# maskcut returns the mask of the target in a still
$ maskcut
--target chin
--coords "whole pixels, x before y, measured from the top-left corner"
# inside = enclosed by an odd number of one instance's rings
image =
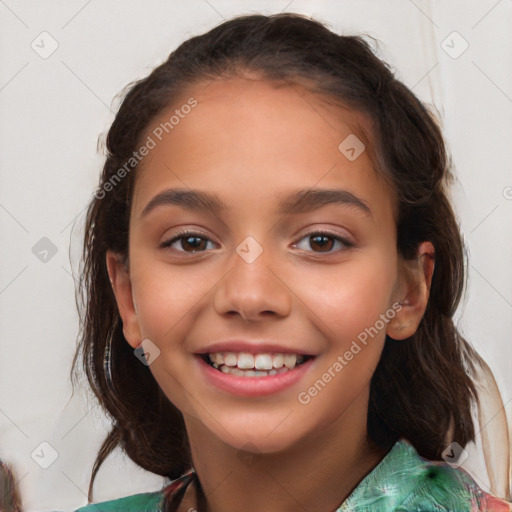
[[[261,426],[253,424],[250,429],[245,428],[229,428],[227,432],[221,429],[217,429],[213,434],[226,444],[237,450],[262,454],[270,454],[285,451],[291,448],[299,443],[303,436],[297,431],[291,432],[284,428],[272,432],[269,428],[269,423],[264,422]]]

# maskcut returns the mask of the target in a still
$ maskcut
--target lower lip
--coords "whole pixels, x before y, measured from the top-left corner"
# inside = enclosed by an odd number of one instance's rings
[[[216,387],[231,394],[240,396],[253,397],[273,394],[286,389],[297,383],[305,374],[310,368],[314,358],[310,358],[305,362],[297,366],[292,370],[279,374],[260,377],[241,377],[221,372],[208,364],[199,356],[197,356],[201,369],[204,373],[208,381]]]

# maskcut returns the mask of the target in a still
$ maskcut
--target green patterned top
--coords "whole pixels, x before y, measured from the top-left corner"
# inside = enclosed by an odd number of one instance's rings
[[[472,512],[480,511],[505,512],[512,512],[512,503],[495,497],[483,491],[465,470],[440,461],[430,461],[419,456],[414,447],[405,439],[401,437],[373,470],[369,472],[335,512],[435,512],[441,511]],[[77,510],[76,512],[163,512],[164,497],[169,494],[170,484],[160,491],[140,494],[97,504],[91,504]]]

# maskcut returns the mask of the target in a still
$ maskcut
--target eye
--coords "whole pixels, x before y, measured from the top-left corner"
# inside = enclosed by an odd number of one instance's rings
[[[319,249],[312,252],[326,253],[337,252],[331,249],[338,243],[342,250],[352,247],[356,245],[344,237],[325,231],[316,231],[308,233],[298,244],[293,244],[294,247],[305,249],[299,246],[300,242],[306,241],[312,249]]]
[[[215,248],[213,242],[201,233],[192,231],[184,231],[178,233],[170,239],[165,241],[160,244],[160,249],[175,248],[178,252],[191,253],[205,252],[209,248]],[[347,249],[355,245],[346,238],[326,231],[315,231],[307,234],[301,239],[299,243],[293,244],[293,247],[309,250],[299,245],[304,241],[317,253],[329,253],[336,252],[333,248],[338,244],[339,250]],[[210,242],[211,246],[207,247]]]
[[[214,243],[200,233],[191,231],[184,231],[178,233],[172,238],[161,243],[160,248],[164,249],[172,247],[181,252],[189,253],[204,252],[208,243]],[[181,249],[172,246],[176,245],[181,247]]]

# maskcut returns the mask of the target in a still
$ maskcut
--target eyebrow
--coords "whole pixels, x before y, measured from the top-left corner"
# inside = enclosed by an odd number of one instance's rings
[[[278,204],[279,212],[283,214],[291,214],[306,213],[331,204],[356,207],[365,215],[373,217],[371,209],[366,202],[349,191],[341,189],[324,189],[319,188],[299,190],[284,198]],[[188,189],[168,189],[156,195],[145,207],[141,214],[142,218],[159,206],[176,205],[192,211],[210,211],[216,214],[228,209],[228,205],[216,195],[208,192]]]

